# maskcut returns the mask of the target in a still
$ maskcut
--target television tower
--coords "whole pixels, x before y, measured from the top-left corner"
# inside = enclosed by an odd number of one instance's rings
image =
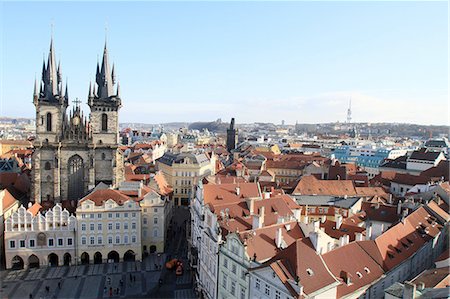
[[[349,107],[347,111],[347,123],[351,123],[351,118],[352,120],[351,113],[351,99],[350,97],[349,106]]]

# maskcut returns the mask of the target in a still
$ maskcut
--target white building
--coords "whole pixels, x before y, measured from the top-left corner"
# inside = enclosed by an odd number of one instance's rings
[[[77,227],[77,255],[81,264],[109,262],[111,261],[118,262],[124,260],[141,260],[142,255],[141,244],[141,211],[139,202],[125,195],[117,190],[106,189],[102,190],[96,190],[79,201],[77,211],[77,218],[78,222]]]
[[[47,266],[70,265],[74,264],[77,219],[58,204],[43,214],[39,213],[42,207],[37,203],[26,209],[22,206],[5,221],[5,252],[7,268],[17,268]]]

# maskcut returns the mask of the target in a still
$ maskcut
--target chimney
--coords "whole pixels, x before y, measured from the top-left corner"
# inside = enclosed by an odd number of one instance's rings
[[[247,207],[249,210],[251,216],[254,212],[254,199],[246,199]]]
[[[366,233],[366,240],[371,240],[372,234],[372,228],[371,224],[368,228],[367,226]]]
[[[327,219],[325,215],[322,215],[321,218],[321,223],[325,223]]]
[[[316,231],[320,230],[320,222],[318,221],[314,221],[313,224],[314,231]]]
[[[335,215],[336,223],[336,229],[340,229],[341,226],[343,221],[343,216],[339,214],[337,214]]]
[[[416,285],[410,282],[406,281],[405,282],[404,284],[403,299],[414,299],[416,294]]]
[[[264,221],[264,207],[261,207],[260,209],[260,213],[258,216],[258,214],[253,216],[253,222],[252,229],[257,229],[263,227]]]
[[[239,196],[240,196],[240,188],[238,185],[235,189],[236,191],[236,195]]]
[[[389,194],[388,203],[391,204],[392,204],[392,194]]]
[[[260,223],[260,227],[263,227],[264,223],[265,212],[265,208],[263,205],[260,209],[260,219],[259,217]]]
[[[282,239],[282,228],[278,228],[276,231],[275,241],[276,245],[277,248],[281,249]]]
[[[321,253],[320,247],[319,249],[319,235],[317,231],[313,231],[309,233],[309,237],[316,251],[316,253]]]
[[[327,252],[331,251],[333,248],[333,243],[332,242],[328,242],[327,245]]]
[[[358,241],[363,241],[363,234],[358,232],[356,233],[355,234],[355,240]]]
[[[31,203],[33,202],[29,202],[28,204],[28,208],[31,208],[33,204]]]
[[[270,194],[271,196],[270,192],[266,191],[264,193],[264,199],[270,199]]]
[[[402,202],[401,199],[398,203],[397,208],[397,214],[400,215],[401,213],[402,206]]]

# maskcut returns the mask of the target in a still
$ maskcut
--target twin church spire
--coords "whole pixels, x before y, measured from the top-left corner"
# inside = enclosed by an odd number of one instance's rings
[[[46,63],[44,58],[42,69],[42,76],[40,82],[35,79],[35,83],[33,95],[35,101],[40,101],[52,103],[58,103],[68,105],[68,89],[67,82],[64,90],[63,90],[61,66],[60,62],[56,65],[55,53],[53,39],[52,37],[50,44],[50,48],[47,61]],[[115,75],[114,64],[111,71],[109,61],[107,45],[105,41],[105,43],[101,68],[97,61],[96,80],[94,86],[90,82],[89,89],[89,101],[99,99],[104,100],[119,98],[119,84],[116,81],[116,73]],[[114,86],[117,83],[116,93],[114,91]]]

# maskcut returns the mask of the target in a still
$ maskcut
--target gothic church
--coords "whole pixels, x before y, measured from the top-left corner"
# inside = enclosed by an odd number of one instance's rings
[[[36,108],[36,138],[34,142],[31,201],[41,202],[49,200],[59,202],[65,200],[77,200],[85,195],[91,189],[101,182],[114,186],[123,180],[123,158],[121,153],[118,149],[119,131],[118,113],[121,106],[121,102],[118,83],[115,91],[116,79],[114,66],[110,69],[107,46],[105,45],[101,66],[97,63],[95,85],[89,84],[88,103],[91,111],[89,117],[84,116],[79,105],[79,101],[71,101],[75,104],[68,114],[69,98],[67,84],[63,87],[60,63],[56,66],[54,46],[52,38],[47,63],[43,62],[41,83],[35,82],[33,101]]]

